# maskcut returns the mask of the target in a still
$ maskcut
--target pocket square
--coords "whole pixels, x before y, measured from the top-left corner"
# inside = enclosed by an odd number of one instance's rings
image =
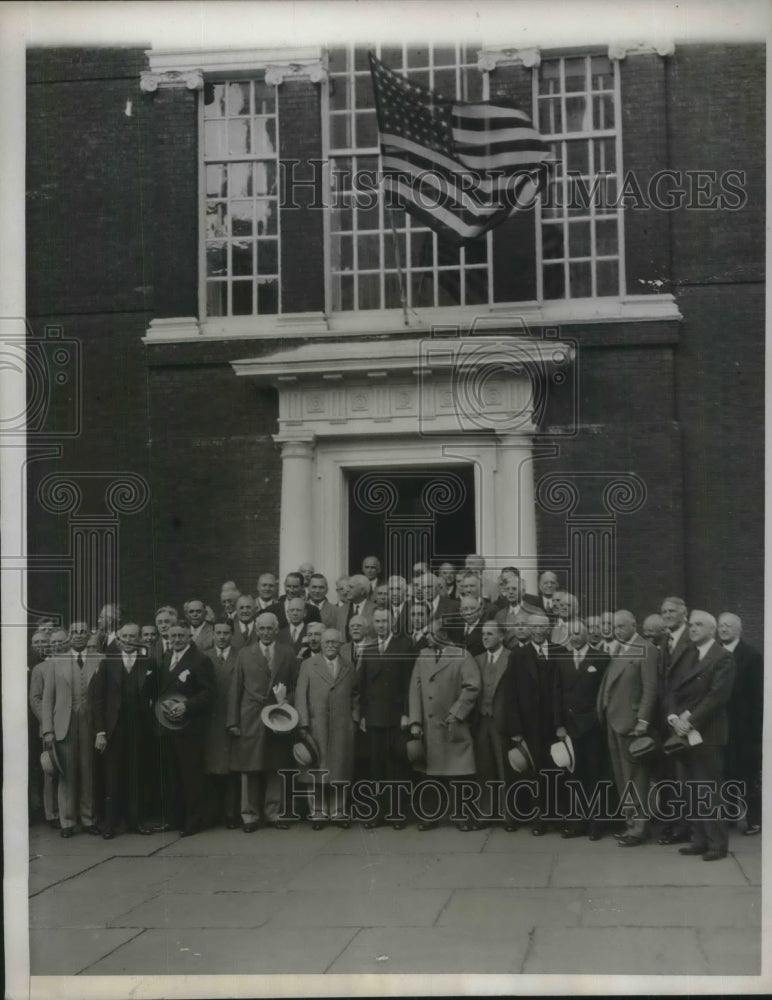
[[[588,673],[592,673],[597,672],[597,668],[593,665],[589,665],[587,671]]]
[[[181,672],[178,678],[180,682],[184,683],[190,674],[190,670],[186,668],[183,672]]]

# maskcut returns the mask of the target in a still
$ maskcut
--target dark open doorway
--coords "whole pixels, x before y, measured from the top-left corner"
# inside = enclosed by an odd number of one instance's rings
[[[428,561],[434,570],[446,559],[461,567],[466,554],[476,551],[476,533],[474,467],[470,465],[434,466],[424,471],[411,467],[355,471],[348,475],[349,528],[348,534],[349,572],[360,573],[362,562],[367,555],[377,555],[387,574],[408,575],[415,561]]]

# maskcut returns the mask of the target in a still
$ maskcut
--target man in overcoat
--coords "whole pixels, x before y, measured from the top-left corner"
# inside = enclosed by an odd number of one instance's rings
[[[234,829],[240,825],[239,820],[241,792],[241,779],[239,773],[231,769],[231,753],[233,738],[227,729],[228,698],[237,655],[232,646],[233,620],[226,616],[213,624],[214,648],[206,652],[212,664],[214,679],[214,695],[212,707],[207,722],[205,749],[205,771],[208,776],[211,793],[212,818],[215,823],[224,823],[228,829]]]

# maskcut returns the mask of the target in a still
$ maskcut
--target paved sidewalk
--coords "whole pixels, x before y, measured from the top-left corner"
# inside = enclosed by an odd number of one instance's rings
[[[65,840],[45,826],[34,827],[30,839],[31,974],[38,975],[361,973],[531,973],[760,975],[761,840],[732,833],[729,858],[712,864],[679,855],[677,847],[620,848],[609,834],[596,844],[584,839],[564,841],[555,832],[535,839],[526,828],[511,835],[496,829],[465,834],[448,827],[429,832],[349,829],[314,832],[306,824],[286,831],[209,831],[193,837],[124,835],[109,841],[81,835]]]

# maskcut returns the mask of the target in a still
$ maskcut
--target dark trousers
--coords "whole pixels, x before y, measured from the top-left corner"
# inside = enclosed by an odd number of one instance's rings
[[[368,726],[365,734],[367,754],[367,776],[370,780],[382,783],[408,779],[409,775],[404,753],[400,726],[392,727]],[[390,796],[384,789],[378,796],[378,821],[382,820],[389,810]],[[398,804],[395,798],[394,807]]]
[[[502,818],[499,802],[495,798],[488,782],[508,782],[510,773],[504,756],[504,743],[491,717],[480,714],[476,720],[473,732],[476,772],[480,790],[479,807],[482,818],[487,821]],[[502,792],[502,804],[505,799]]]
[[[676,763],[678,779],[682,781],[702,781],[715,783],[715,794],[704,800],[712,810],[718,807],[720,799],[718,791],[723,775],[723,763],[724,747],[701,744],[678,753]],[[728,848],[728,823],[720,818],[701,819],[693,812],[688,818],[692,844],[707,850],[715,850],[725,854]]]
[[[241,794],[241,775],[235,771],[225,774],[207,774],[207,780],[209,791],[210,818],[212,823],[221,824],[228,822],[238,822],[240,814]]]
[[[162,821],[182,830],[194,832],[203,828],[206,823],[206,796],[204,766],[204,736],[195,732],[165,730],[160,734],[161,792]]]
[[[581,810],[576,795],[569,792],[569,781],[581,787],[585,801],[590,802],[600,780],[604,747],[604,733],[597,726],[581,736],[572,737],[575,760],[574,774],[565,774],[561,783],[561,812],[565,814],[567,827],[576,831],[592,833],[601,828],[602,822],[598,816],[586,815]]]
[[[124,820],[129,830],[136,831],[148,818],[149,810],[147,776],[149,768],[143,753],[144,748],[130,739],[125,723],[122,719],[116,726],[102,755],[102,767],[104,786],[104,828],[114,831]]]

